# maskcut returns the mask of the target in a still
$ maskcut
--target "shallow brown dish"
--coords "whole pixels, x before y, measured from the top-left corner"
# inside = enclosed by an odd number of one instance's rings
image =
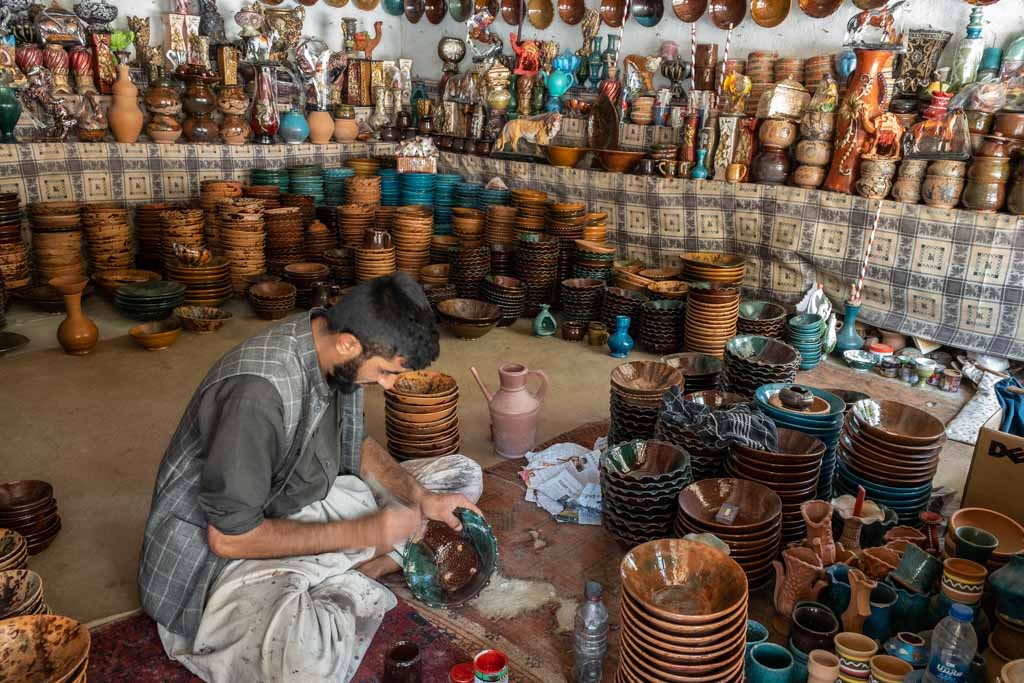
[[[700,19],[707,10],[708,0],[673,0],[672,5],[673,11],[679,20],[689,23],[693,23]]]
[[[622,26],[626,7],[626,0],[601,0],[600,11],[601,18],[605,25],[611,28],[618,28]]]
[[[781,24],[787,17],[789,13],[791,5],[791,0],[751,0],[751,5],[750,10],[752,19],[759,25],[766,28],[773,28]]]
[[[683,514],[698,522],[701,527],[716,533],[756,533],[773,527],[782,511],[782,502],[778,494],[765,486],[751,481],[728,478],[716,478],[696,482],[681,490],[678,499],[678,505]],[[727,525],[716,521],[717,512],[727,502],[737,505],[739,509],[733,524]]]
[[[17,480],[0,485],[0,512],[8,514],[23,514],[44,508],[53,500],[53,486],[47,482],[39,480]]]
[[[719,29],[724,30],[733,29],[740,25],[744,18],[746,13],[746,0],[710,0],[708,8],[711,20]]]
[[[557,7],[559,16],[562,21],[569,25],[577,25],[582,19],[585,11],[585,7],[582,0],[559,0]]]
[[[451,376],[440,372],[423,370],[403,373],[397,378],[392,388],[388,393],[400,395],[402,401],[412,398],[433,399],[440,399],[449,397],[457,391],[458,386],[456,380]]]
[[[0,622],[0,680],[11,681],[58,681],[71,680],[72,675],[88,656],[90,641],[89,631],[80,623],[67,617],[51,615],[34,615],[8,619]]]
[[[501,310],[497,305],[474,299],[449,299],[438,304],[438,311],[448,318],[458,323],[483,324],[497,322],[502,316]]]
[[[181,306],[174,309],[174,314],[179,318],[186,329],[197,334],[210,334],[221,328],[232,317],[231,313],[212,306]]]
[[[600,94],[587,119],[587,136],[588,146],[592,149],[614,149],[618,147],[619,131],[617,109],[614,103],[607,97]]]
[[[132,327],[128,332],[138,344],[148,351],[159,351],[169,348],[176,340],[180,334],[182,327],[181,323],[176,318],[158,322],[146,323]]]
[[[867,425],[853,413],[859,428],[882,441],[905,445],[930,446],[945,438],[945,428],[941,421],[925,411],[895,401],[883,400],[878,402],[881,410],[880,422],[878,426]]]
[[[1011,555],[1021,552],[1024,548],[1024,528],[1014,520],[1007,516],[995,511],[984,508],[962,508],[952,515],[949,522],[950,529],[954,532],[957,528],[966,526],[978,528],[988,532],[995,536],[1000,541],[993,555],[1007,559]]]
[[[621,150],[607,149],[596,149],[595,153],[598,158],[601,165],[606,171],[618,173],[628,173],[646,156],[646,152],[637,152]]]
[[[613,369],[610,376],[610,380],[613,387],[630,394],[660,396],[671,387],[680,385],[683,381],[683,375],[676,369],[665,363],[653,361],[635,361],[622,364]]]
[[[832,15],[842,4],[842,0],[799,0],[799,8],[806,14],[814,18],[825,18]]]

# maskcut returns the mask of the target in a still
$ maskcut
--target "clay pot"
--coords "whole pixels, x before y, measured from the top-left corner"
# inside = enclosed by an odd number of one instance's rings
[[[226,145],[242,145],[247,142],[251,133],[251,128],[243,115],[226,114],[222,122],[220,131],[221,137]]]
[[[767,184],[781,184],[785,182],[789,172],[790,167],[787,154],[781,149],[776,147],[765,146],[755,159],[750,170],[755,182]]]
[[[893,184],[891,192],[891,197],[896,200],[905,203],[916,204],[920,202],[921,198],[921,190],[922,180],[914,178],[899,178]]]
[[[210,114],[203,114],[197,113],[185,120],[182,129],[185,136],[191,143],[204,144],[211,143],[217,140],[220,134],[220,129]]]
[[[863,175],[855,182],[855,189],[860,196],[870,199],[883,199],[888,196],[892,186],[892,181],[891,176],[879,175]]]
[[[307,121],[310,130],[309,141],[315,144],[326,144],[330,142],[335,130],[335,126],[331,114],[326,111],[312,111],[307,114]]]
[[[1010,163],[1010,159],[1006,158],[996,157],[976,156],[972,161],[968,171],[968,178],[972,180],[983,182],[1005,182],[1009,180],[1011,168]]]
[[[809,139],[805,139],[798,142],[795,150],[794,157],[797,163],[814,166],[826,167],[831,159],[832,145],[825,141]]]
[[[807,683],[835,683],[839,676],[839,659],[833,654],[825,650],[815,650],[809,653],[807,667],[808,675],[808,679]]]
[[[796,141],[798,128],[794,122],[784,119],[767,119],[762,122],[759,131],[759,140],[764,146],[776,147],[780,149],[786,149]]]
[[[155,142],[159,144],[173,144],[182,136],[182,126],[175,116],[164,114],[154,114],[147,125],[146,128],[147,135]]]
[[[920,188],[921,198],[925,204],[933,207],[950,209],[956,207],[960,201],[961,194],[964,188],[964,179],[928,174],[925,178]]]
[[[903,179],[916,179],[919,183],[924,177],[927,171],[928,165],[928,161],[924,160],[905,160],[900,163],[898,174],[898,178]]]
[[[871,679],[881,683],[902,683],[907,675],[913,671],[913,666],[907,662],[896,657],[888,655],[874,655],[870,661],[870,672]]]
[[[151,114],[177,115],[181,113],[182,104],[177,91],[170,82],[164,79],[157,79],[147,91],[144,100],[147,108]]]
[[[840,661],[840,666],[844,671],[863,672],[861,676],[854,674],[849,676],[849,680],[867,680],[871,659],[877,651],[878,646],[872,639],[858,632],[844,632],[837,635],[835,639],[836,653]]]
[[[800,126],[800,130],[801,136],[805,139],[827,141],[831,141],[835,125],[835,112],[808,112],[803,116]]]
[[[1018,112],[1000,112],[995,114],[995,119],[992,131],[993,134],[1008,138],[1019,139],[1024,139],[1024,113]]]
[[[1009,157],[1008,144],[1011,140],[1005,137],[990,135],[982,136],[981,144],[974,150],[974,156],[1007,158]]]
[[[358,135],[359,129],[357,122],[354,118],[336,118],[334,124],[334,137],[335,141],[343,143],[349,143],[355,141]]]
[[[987,134],[991,128],[993,121],[993,113],[974,110],[965,111],[969,130],[971,134]]]
[[[824,167],[810,166],[800,166],[796,168],[791,177],[793,184],[799,187],[813,189],[820,187],[825,179],[828,169]]]
[[[962,178],[966,175],[967,162],[943,160],[932,162],[928,167],[926,173],[932,175],[958,178]]]
[[[879,159],[865,159],[862,160],[860,168],[861,175],[877,175],[886,176],[890,178],[895,174],[897,166],[897,162],[889,160]]]
[[[117,142],[122,143],[136,143],[143,128],[143,114],[138,104],[138,89],[131,80],[129,69],[125,63],[118,66],[119,75],[113,86],[113,99],[107,113],[110,128]]]
[[[77,276],[66,276],[52,279],[49,284],[57,289],[63,295],[67,316],[58,329],[57,336],[60,344],[66,353],[73,355],[84,355],[90,353],[94,348],[98,339],[98,328],[83,312],[81,306],[81,295],[88,283],[88,278]]]
[[[1002,208],[1006,198],[1006,182],[983,182],[972,179],[967,182],[962,195],[961,201],[966,208],[982,212],[995,212]]]

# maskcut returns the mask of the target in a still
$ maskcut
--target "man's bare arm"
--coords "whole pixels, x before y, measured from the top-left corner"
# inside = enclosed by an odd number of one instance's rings
[[[360,476],[365,480],[372,479],[379,483],[393,496],[405,504],[411,506],[418,506],[422,500],[428,493],[416,480],[416,479],[397,463],[387,451],[372,437],[366,437],[362,443]]]

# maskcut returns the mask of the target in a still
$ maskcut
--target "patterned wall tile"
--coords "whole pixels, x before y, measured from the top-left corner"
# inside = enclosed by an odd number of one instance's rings
[[[981,245],[973,245],[970,250],[965,276],[965,281],[979,283],[991,286],[1002,286],[1006,284],[1013,255],[1010,249],[1000,249],[992,248]]]
[[[68,174],[48,174],[39,177],[38,181],[39,185],[39,201],[66,201],[75,199],[73,188],[72,177]]]
[[[114,196],[112,184],[112,176],[108,173],[86,172],[82,174],[82,192],[84,201],[105,201],[114,200]]]

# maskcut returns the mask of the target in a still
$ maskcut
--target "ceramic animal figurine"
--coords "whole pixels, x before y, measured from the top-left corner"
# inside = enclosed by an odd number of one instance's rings
[[[27,73],[29,86],[18,93],[24,106],[32,112],[38,120],[50,122],[43,136],[45,140],[58,141],[65,141],[69,133],[77,124],[76,118],[62,97],[55,97],[53,93],[53,79],[48,69],[43,66],[34,66]]]
[[[510,33],[510,42],[517,59],[516,66],[514,70],[515,74],[523,76],[531,77],[537,74],[540,69],[540,59],[541,51],[537,41],[531,40],[527,40],[520,43],[517,39],[515,33]]]
[[[895,161],[900,159],[901,151],[901,142],[904,130],[896,115],[889,112],[882,112],[871,121],[871,127],[865,127],[870,137],[868,141],[866,153],[862,154],[862,158]]]
[[[822,577],[823,566],[821,560],[813,550],[803,547],[787,548],[782,554],[783,562],[774,559],[773,563],[776,579],[773,601],[777,617],[776,625],[782,627],[781,630],[788,630],[791,616],[796,603],[806,600],[814,601],[828,584]]]
[[[551,112],[528,118],[518,118],[506,123],[495,143],[495,148],[504,149],[514,152],[517,150],[519,143],[522,139],[540,146],[547,146],[560,131],[562,116],[557,112]]]
[[[848,575],[851,592],[850,604],[842,616],[843,627],[846,632],[862,633],[864,623],[871,614],[871,594],[877,583],[867,578],[861,570],[850,569]]]
[[[487,400],[491,419],[491,436],[497,455],[508,458],[518,458],[530,451],[536,442],[536,431],[540,409],[548,387],[548,377],[543,371],[529,369],[520,363],[509,363],[498,367],[500,382],[499,390],[491,393],[473,366],[470,370]],[[527,382],[532,377],[538,378],[541,383],[535,392],[531,393],[527,388]]]
[[[812,550],[820,559],[823,566],[829,566],[835,563],[836,557],[836,544],[833,537],[832,528],[832,522],[833,508],[831,504],[820,500],[805,501],[801,506],[801,514],[806,522],[807,536],[803,544]]]

